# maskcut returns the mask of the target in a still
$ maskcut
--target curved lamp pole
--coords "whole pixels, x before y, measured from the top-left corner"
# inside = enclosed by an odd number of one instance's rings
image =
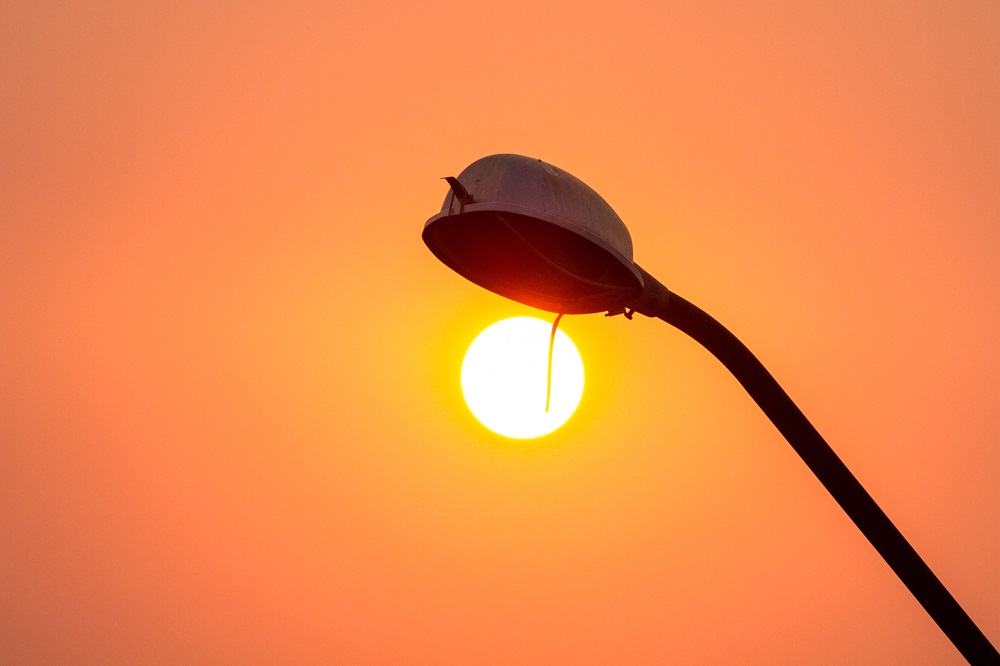
[[[451,188],[440,212],[426,222],[422,236],[429,249],[445,264],[478,285],[529,306],[560,314],[608,313],[630,316],[636,312],[670,323],[703,345],[731,372],[970,664],[1000,664],[1000,654],[757,358],[732,333],[705,312],[667,289],[633,261],[631,237],[622,220],[594,190],[567,172],[536,159],[506,154],[485,157],[468,166],[457,178],[446,178]]]

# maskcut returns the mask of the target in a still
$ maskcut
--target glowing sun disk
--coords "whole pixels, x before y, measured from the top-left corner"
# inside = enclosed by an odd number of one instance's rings
[[[473,340],[464,358],[461,374],[462,391],[470,410],[483,425],[500,435],[521,439],[538,437],[549,433],[560,427],[575,411],[583,394],[584,376],[582,360],[574,344],[562,330],[557,330],[553,348],[551,393],[549,409],[545,410],[548,385],[548,358],[551,323],[532,317],[517,317],[500,321],[488,327]]]

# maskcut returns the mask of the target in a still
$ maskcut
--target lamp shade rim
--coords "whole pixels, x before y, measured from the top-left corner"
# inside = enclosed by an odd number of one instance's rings
[[[462,207],[460,212],[443,211],[434,215],[425,222],[423,238],[428,239],[427,229],[439,219],[453,217],[467,213],[484,212],[512,213],[534,218],[552,224],[583,238],[597,246],[620,262],[635,277],[637,285],[641,290],[644,283],[642,276],[631,258],[625,256],[605,240],[590,232],[585,228],[557,216],[528,207],[506,202],[470,203]]]

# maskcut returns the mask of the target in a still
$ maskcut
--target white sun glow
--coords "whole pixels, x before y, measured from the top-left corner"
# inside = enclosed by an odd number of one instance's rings
[[[574,344],[562,330],[557,330],[553,350],[550,401],[546,412],[546,398],[548,386],[548,351],[552,324],[533,317],[517,317],[500,321],[488,327],[477,336],[468,349],[462,365],[461,378],[462,391],[470,410],[484,426],[503,436],[520,439],[534,438],[550,433],[565,423],[578,406],[583,393],[584,377],[582,359]]]

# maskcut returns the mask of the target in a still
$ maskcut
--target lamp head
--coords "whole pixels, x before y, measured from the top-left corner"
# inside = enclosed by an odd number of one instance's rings
[[[620,311],[643,290],[643,278],[634,263],[630,233],[616,213],[594,190],[567,172],[536,159],[510,154],[487,156],[472,163],[455,178],[446,178],[451,187],[440,212],[425,222],[422,237],[429,249],[444,263],[474,283],[507,298],[554,313],[577,314]]]

